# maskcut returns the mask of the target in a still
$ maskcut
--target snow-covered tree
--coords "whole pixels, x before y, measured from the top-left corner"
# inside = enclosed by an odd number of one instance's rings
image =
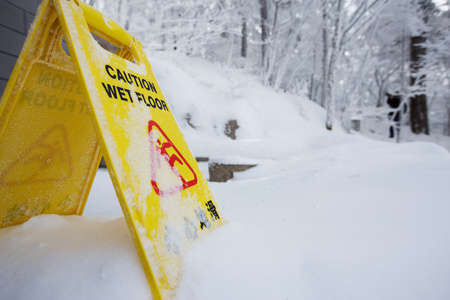
[[[449,58],[448,51],[450,31],[449,12],[438,11],[431,0],[325,0],[318,1],[302,0],[169,0],[165,1],[147,0],[85,0],[115,20],[139,39],[149,52],[172,51],[194,56],[201,56],[213,61],[246,69],[260,76],[263,83],[277,90],[305,95],[327,109],[326,128],[333,129],[333,120],[338,118],[347,128],[352,115],[375,114],[386,120],[386,93],[400,93],[404,103],[409,105],[411,131],[426,133],[435,129],[449,134],[450,119]]]

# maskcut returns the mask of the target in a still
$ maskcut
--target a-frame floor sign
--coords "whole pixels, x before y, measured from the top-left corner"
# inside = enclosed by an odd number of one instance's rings
[[[89,6],[77,0],[44,0],[41,4],[13,72],[0,102],[0,228],[22,223],[33,216],[46,213],[63,214],[82,214],[100,159],[103,154],[121,206],[155,299],[170,299],[179,279],[182,254],[192,242],[224,223],[223,215],[212,194],[174,119],[170,106],[161,92],[140,42],[111,20]],[[114,45],[117,49],[114,54],[100,46],[93,34]],[[67,43],[69,55],[62,49],[63,39]]]

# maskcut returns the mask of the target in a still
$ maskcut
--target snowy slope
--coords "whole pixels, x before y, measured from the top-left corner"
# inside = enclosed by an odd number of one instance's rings
[[[213,193],[224,211],[229,223],[195,245],[187,254],[181,284],[177,291],[177,300],[242,299],[374,299],[450,299],[450,160],[450,153],[434,144],[418,143],[397,144],[373,141],[338,130],[330,134],[323,129],[324,112],[314,104],[291,95],[279,94],[260,86],[254,78],[241,72],[213,65],[198,59],[173,59],[152,61],[159,82],[195,155],[256,162],[258,167],[236,174],[234,179],[226,183],[211,183]],[[0,299],[151,299],[151,294],[142,271],[111,183],[106,171],[99,170],[83,217],[46,215],[33,218],[25,224],[0,230]],[[241,125],[234,142],[222,134],[223,125],[232,117]],[[184,118],[188,113],[196,129],[188,125]]]

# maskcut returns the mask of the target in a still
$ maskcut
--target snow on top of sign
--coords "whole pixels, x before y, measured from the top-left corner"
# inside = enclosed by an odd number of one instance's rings
[[[107,16],[103,14],[102,13],[103,20],[106,25],[110,28],[114,28],[115,23],[112,19]]]
[[[154,246],[150,239],[148,238],[140,238],[140,242],[147,257],[148,258],[152,261],[157,261],[158,258],[155,252]],[[151,234],[147,230],[142,224],[135,222],[136,231],[140,237],[147,237]],[[159,266],[152,266],[151,270],[155,279],[160,281],[163,277],[163,273]]]
[[[133,187],[139,189],[134,191],[133,199],[136,199],[136,207],[140,207],[145,215],[147,209],[146,204],[147,198],[152,193],[150,173],[149,171],[151,162],[148,154],[150,146],[147,137],[148,120],[151,118],[150,113],[148,108],[139,104],[135,104],[128,108],[126,118],[122,118],[116,117],[116,124],[126,129],[126,137],[128,141],[128,146],[124,155],[125,160],[129,167],[127,175],[129,181],[133,183]]]

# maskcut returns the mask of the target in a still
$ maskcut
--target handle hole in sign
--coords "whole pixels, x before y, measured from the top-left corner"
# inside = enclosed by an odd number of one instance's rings
[[[95,41],[105,50],[116,55],[133,63],[136,63],[137,61],[134,57],[129,47],[124,45],[116,40],[115,40],[111,38],[115,42],[111,42],[109,37],[105,35],[104,36],[100,36],[100,34],[94,33],[92,30],[91,33]]]
[[[92,32],[91,33],[97,43],[104,49],[114,54],[116,54],[119,47],[110,42],[103,38]]]
[[[132,54],[131,50],[127,47],[122,45],[120,47],[112,43],[96,34],[92,32],[91,33],[95,41],[105,50],[131,62],[135,63],[137,62]],[[64,35],[61,42],[61,46],[65,54],[70,58],[70,54],[68,46]]]

